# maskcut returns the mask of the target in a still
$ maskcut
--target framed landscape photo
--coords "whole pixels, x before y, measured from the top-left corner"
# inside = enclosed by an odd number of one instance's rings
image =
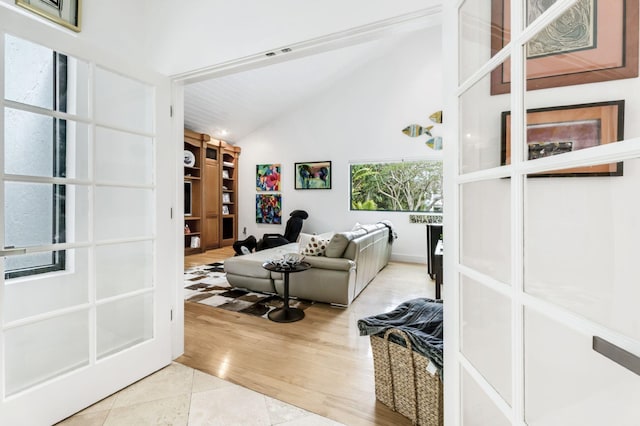
[[[37,14],[59,24],[76,32],[80,32],[81,0],[15,0],[16,4]]]
[[[532,90],[638,77],[638,45],[639,33],[638,0],[609,0],[605,1],[589,0],[579,0],[555,21],[543,29],[526,44],[526,54],[527,90]],[[492,57],[510,41],[510,0],[492,0],[491,51]],[[510,59],[491,72],[491,95],[506,93],[510,92]],[[527,24],[532,22],[554,3],[535,0],[526,0]]]
[[[295,189],[331,189],[331,161],[323,161],[319,162],[313,162],[295,163]]]
[[[623,139],[624,113],[624,100],[606,102],[534,109],[527,111],[526,137],[528,160],[555,155],[615,142]],[[551,173],[538,173],[530,176],[535,177],[600,176],[623,176],[623,162],[580,167],[561,170],[555,170]],[[511,152],[511,127],[510,112],[502,112],[501,151],[501,165],[510,164]]]

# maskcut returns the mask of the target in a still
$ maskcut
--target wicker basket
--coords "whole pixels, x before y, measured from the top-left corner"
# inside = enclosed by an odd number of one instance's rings
[[[390,329],[385,333],[384,337],[370,336],[374,362],[376,399],[411,420],[415,424],[423,426],[443,426],[443,398],[442,383],[438,374],[432,375],[426,370],[430,359],[412,350],[410,341],[405,333],[398,329]],[[398,335],[405,341],[407,347],[389,341],[389,336],[392,332]]]

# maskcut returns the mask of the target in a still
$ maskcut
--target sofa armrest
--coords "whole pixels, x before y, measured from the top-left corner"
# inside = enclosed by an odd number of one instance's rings
[[[343,258],[330,258],[319,256],[306,256],[304,261],[309,263],[312,268],[321,269],[337,270],[348,271],[356,268],[356,263],[351,260]]]

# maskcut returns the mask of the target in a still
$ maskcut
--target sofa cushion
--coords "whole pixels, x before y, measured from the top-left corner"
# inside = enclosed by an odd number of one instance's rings
[[[343,257],[342,256],[350,241],[358,237],[366,234],[366,230],[360,229],[359,230],[347,232],[342,232],[334,234],[329,243],[326,250],[325,255],[326,257],[335,258]]]
[[[329,240],[319,237],[321,236],[313,235],[310,240],[306,247],[302,249],[301,253],[307,256],[324,256]]]
[[[308,245],[310,241],[311,237],[315,236],[314,235],[305,233],[300,233],[298,238],[297,241],[299,249],[299,254],[304,254],[304,250]]]

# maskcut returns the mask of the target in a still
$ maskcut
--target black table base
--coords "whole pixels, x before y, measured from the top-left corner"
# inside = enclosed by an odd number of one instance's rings
[[[285,308],[279,308],[269,312],[268,317],[271,320],[275,322],[285,323],[298,321],[304,318],[305,314],[303,310],[296,308],[289,307]]]

